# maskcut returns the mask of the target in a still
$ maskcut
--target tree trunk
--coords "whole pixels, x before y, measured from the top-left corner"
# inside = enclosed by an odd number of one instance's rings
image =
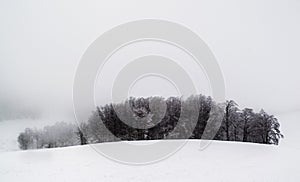
[[[249,139],[247,139],[248,135],[247,126],[247,122],[246,120],[244,125],[243,132],[243,142],[245,142]]]
[[[225,120],[226,130],[226,137],[228,142],[229,140],[229,104],[227,104],[226,109],[226,116]]]

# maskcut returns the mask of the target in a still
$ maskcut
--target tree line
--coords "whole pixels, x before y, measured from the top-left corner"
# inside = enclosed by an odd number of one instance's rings
[[[209,132],[217,131],[213,135],[212,139],[216,140],[249,142],[265,144],[273,144],[278,145],[279,141],[283,136],[279,130],[280,125],[277,119],[272,115],[267,114],[263,109],[259,112],[255,112],[249,108],[240,109],[233,100],[229,100],[224,103],[215,103],[212,98],[201,95],[196,95],[185,99],[174,97],[167,98],[159,97],[137,98],[131,97],[122,103],[108,104],[95,109],[88,120],[77,125],[61,122],[51,126],[47,126],[40,130],[28,128],[18,136],[18,141],[21,149],[44,148],[62,147],[76,145],[82,145],[90,143],[95,143],[110,142],[122,140],[148,140],[171,139],[201,139],[205,130],[208,125],[209,118],[214,114],[221,114],[223,119],[219,125],[210,125]],[[212,113],[214,105],[223,109],[218,113]]]

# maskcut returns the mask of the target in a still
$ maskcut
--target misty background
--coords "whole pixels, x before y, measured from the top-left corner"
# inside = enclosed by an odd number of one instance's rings
[[[31,127],[34,123],[46,121],[74,121],[74,116],[72,102],[72,84],[77,65],[81,57],[90,44],[103,33],[118,25],[128,22],[147,18],[167,20],[181,24],[198,34],[208,45],[218,61],[224,76],[226,88],[226,99],[233,99],[242,107],[250,107],[257,111],[262,107],[269,113],[276,115],[291,112],[300,111],[300,87],[299,64],[300,1],[294,0],[281,1],[277,0],[253,0],[245,1],[231,0],[227,1],[217,0],[206,1],[190,0],[186,1],[172,0],[161,1],[155,0],[150,2],[134,0],[124,1],[119,0],[105,1],[56,1],[44,2],[36,0],[21,1],[14,0],[10,1],[0,1],[0,118],[1,122],[25,115],[37,119],[26,123]],[[115,61],[122,59],[127,60],[135,53],[160,53],[176,57],[198,85],[199,92],[209,96],[210,90],[203,72],[194,70],[192,65],[186,62],[182,54],[164,45],[158,46],[152,43],[146,43],[115,57],[103,72],[103,80],[97,82],[97,104],[104,104],[109,101],[106,95],[111,84],[111,78],[123,67]],[[148,78],[136,84],[131,93],[135,95],[145,95],[158,94],[161,89],[164,96],[172,94],[176,95],[176,89],[160,80]],[[17,126],[9,125],[0,125],[0,129],[12,132]],[[145,85],[156,85],[152,91]]]

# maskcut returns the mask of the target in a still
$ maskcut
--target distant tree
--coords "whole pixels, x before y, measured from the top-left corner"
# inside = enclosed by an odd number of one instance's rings
[[[107,116],[107,122],[111,121],[110,122],[110,125],[113,125],[113,121],[109,114],[110,111],[107,109],[105,109],[106,114],[104,116],[104,111],[103,111],[102,112],[100,107],[97,107],[95,112],[94,110],[91,115],[87,122],[87,126],[83,131],[83,132],[87,137],[88,141],[91,143],[95,143],[106,142],[115,141],[116,138],[109,132],[105,125],[103,120],[100,118],[106,118]],[[108,105],[105,107],[109,107]],[[102,107],[103,110],[104,108],[104,107]]]
[[[24,132],[20,133],[19,137],[18,135],[18,139],[19,147],[24,150],[25,150],[29,149],[31,144],[32,144],[32,138],[31,129],[27,128],[26,128]]]
[[[251,121],[253,120],[254,113],[252,109],[246,108],[244,109],[243,110],[241,116],[242,116],[243,128],[243,134],[242,141],[247,143],[248,139],[250,132]]]
[[[76,133],[80,141],[81,146],[82,145],[86,145],[88,142],[86,137],[81,128],[85,127],[87,125],[84,123],[80,125],[82,126],[81,127],[77,127],[77,132]]]
[[[38,130],[34,129],[26,128],[24,132],[20,133],[20,135],[18,137],[18,141],[20,149],[26,150],[29,149],[37,149],[40,144],[40,134]]]
[[[278,145],[280,137],[281,138],[283,138],[283,135],[281,134],[279,129],[280,125],[278,122],[278,120],[272,115],[267,114],[263,109],[258,113],[259,120],[258,118],[257,121],[257,125],[256,123],[257,132],[257,136],[261,135],[262,143],[269,144],[273,144]]]
[[[24,150],[28,149],[45,148],[63,147],[68,146],[77,145],[79,144],[79,140],[77,138],[76,133],[76,129],[75,125],[66,123],[64,122],[59,122],[51,126],[46,126],[41,130],[26,128],[24,132],[20,133],[18,137],[19,147]]]
[[[237,108],[234,109],[237,111],[233,112],[232,111],[231,120],[231,125],[233,130],[231,134],[232,136],[233,134],[233,141],[242,141],[241,133],[243,132],[242,130],[243,126],[241,113],[239,109]]]
[[[232,100],[229,101],[226,101],[225,110],[225,115],[224,119],[225,123],[226,139],[228,141],[230,140],[230,136],[231,136],[230,132],[230,128],[231,126],[235,127],[236,130],[237,126],[234,124],[236,119],[237,119],[235,113],[237,113],[238,108],[236,106],[238,105]]]
[[[207,97],[203,95],[198,95],[200,96],[196,96],[193,98],[197,100],[198,106],[196,107],[191,107],[199,110],[197,111],[191,111],[193,112],[197,112],[199,113],[198,117],[198,121],[194,130],[191,138],[199,139],[201,138],[208,121],[210,112],[212,107],[212,104],[213,102],[211,97]],[[188,105],[187,107],[189,107]]]

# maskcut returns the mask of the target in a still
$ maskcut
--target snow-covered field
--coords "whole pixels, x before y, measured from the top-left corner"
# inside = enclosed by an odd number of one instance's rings
[[[100,181],[205,181],[269,181],[274,182],[287,181],[299,181],[300,177],[300,155],[299,135],[300,124],[298,121],[300,117],[300,113],[282,115],[278,117],[282,125],[282,129],[285,139],[277,146],[232,142],[227,142],[213,141],[211,145],[204,150],[199,150],[199,141],[195,140],[191,140],[180,150],[177,153],[166,159],[157,163],[143,166],[133,166],[116,163],[94,151],[90,146],[78,146],[62,148],[25,151],[0,152],[0,182],[13,181]],[[112,143],[112,145],[117,145],[120,143]],[[96,144],[99,145],[108,145],[106,144]],[[167,141],[170,142],[178,142],[176,141]]]

